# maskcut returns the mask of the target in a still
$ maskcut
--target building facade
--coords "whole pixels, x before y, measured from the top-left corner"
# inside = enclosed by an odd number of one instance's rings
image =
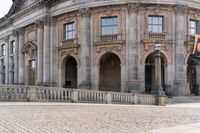
[[[155,77],[154,46],[157,42],[161,44],[161,55],[162,85],[167,95],[185,95],[196,94],[199,89],[198,83],[200,83],[200,65],[194,65],[188,64],[188,60],[192,52],[194,43],[193,35],[200,33],[200,2],[183,0],[158,0],[154,1],[144,0],[83,0],[79,1],[73,0],[13,0],[13,4],[7,15],[0,19],[0,84],[5,84],[41,86],[59,86],[57,87],[88,89],[106,91],[150,93],[154,90]]]

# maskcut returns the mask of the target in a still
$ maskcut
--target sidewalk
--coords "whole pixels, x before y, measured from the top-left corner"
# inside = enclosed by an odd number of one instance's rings
[[[149,131],[146,133],[200,133],[200,123],[194,123],[196,124],[191,124],[178,126],[169,128],[165,128]]]

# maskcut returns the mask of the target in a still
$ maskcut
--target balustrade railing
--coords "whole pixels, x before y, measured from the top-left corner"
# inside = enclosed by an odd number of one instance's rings
[[[151,39],[162,39],[160,40],[166,39],[166,33],[148,33],[148,38]]]
[[[93,90],[73,89],[60,88],[54,87],[31,86],[26,86],[6,85],[1,85],[0,88],[0,101],[23,101],[44,102],[76,102],[83,103],[81,102],[88,103],[101,103],[128,104],[147,104],[152,105],[156,103],[156,99],[155,96],[151,95],[141,94],[131,93],[111,92]]]
[[[96,37],[99,37],[99,41],[103,42],[110,41],[121,40],[121,34],[112,34],[108,35],[100,35]]]
[[[0,88],[0,100],[3,101],[28,101],[29,97],[29,91],[27,87],[23,86],[17,86],[13,85],[12,87],[12,85],[6,86],[8,85],[4,86],[1,85]]]

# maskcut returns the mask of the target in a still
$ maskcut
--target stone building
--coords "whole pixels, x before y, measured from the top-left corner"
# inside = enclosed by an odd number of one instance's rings
[[[183,95],[196,94],[200,80],[200,65],[194,65],[188,64],[188,59],[191,54],[193,47],[193,35],[200,32],[200,2],[193,0],[151,0],[153,1],[145,0],[13,0],[13,4],[7,15],[0,19],[0,83],[5,84],[41,86],[54,86],[70,88],[78,88],[107,91],[149,93],[153,90],[155,78],[154,47],[156,43],[161,43],[162,77],[162,84],[164,89],[167,94],[178,95]]]

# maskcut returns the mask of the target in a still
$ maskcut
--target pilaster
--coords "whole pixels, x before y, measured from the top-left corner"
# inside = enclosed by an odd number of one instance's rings
[[[44,49],[43,44],[43,36],[44,32],[43,27],[43,22],[41,20],[37,20],[39,21],[36,21],[37,29],[37,47],[38,45],[37,54],[37,85],[42,85],[43,83],[43,47]]]
[[[25,69],[24,65],[25,66],[24,62],[25,64],[24,59],[24,55],[22,50],[24,45],[24,29],[22,28],[20,28],[18,34],[19,32],[19,68],[18,66],[19,70],[18,68],[19,74],[19,84],[25,84],[24,77],[24,67]]]
[[[44,52],[43,50],[43,84],[46,85],[50,85],[50,31],[51,17],[47,16],[46,15],[43,19],[44,29],[44,33],[43,48]]]
[[[18,32],[19,34],[18,30],[13,30],[13,34],[12,34],[14,38],[15,44],[15,49],[14,53],[15,51],[14,56],[14,84],[18,84],[19,82],[19,36]]]

